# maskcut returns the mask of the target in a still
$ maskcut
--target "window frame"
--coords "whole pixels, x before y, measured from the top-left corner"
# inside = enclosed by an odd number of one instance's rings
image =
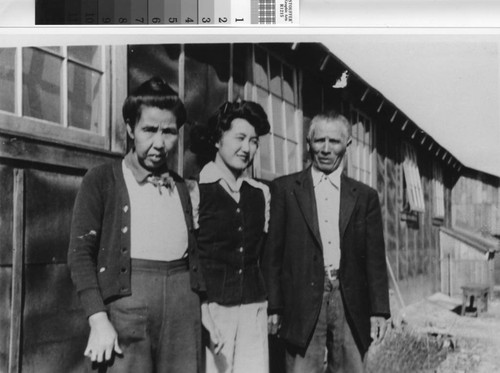
[[[111,107],[111,79],[112,69],[111,58],[112,52],[110,46],[98,45],[88,45],[100,48],[99,68],[68,56],[68,48],[79,47],[76,45],[58,45],[59,53],[45,46],[23,46],[15,47],[14,76],[14,112],[0,110],[0,131],[7,134],[34,139],[39,139],[66,145],[75,145],[84,148],[103,150],[109,150],[114,139],[111,138],[111,122],[110,117],[114,116]],[[60,76],[60,84],[61,120],[57,122],[28,116],[23,114],[23,51],[27,49],[34,49],[61,59]],[[101,108],[99,114],[99,133],[70,126],[68,115],[69,100],[68,93],[68,63],[75,64],[89,70],[101,73],[100,91],[101,95]]]
[[[363,134],[366,134],[366,127],[368,123],[369,129],[368,133],[369,135],[368,144],[357,140],[360,140],[352,134],[351,136],[352,142],[348,148],[347,171],[349,177],[364,183],[374,188],[377,184],[374,157],[375,151],[376,135],[375,126],[372,118],[370,117],[361,110],[350,104],[349,107],[349,122],[350,120],[352,130],[354,130],[354,125],[359,122],[362,122],[365,128]],[[364,159],[363,164],[366,160],[369,167],[360,166],[360,160],[363,155]],[[365,172],[368,173],[368,178],[361,178],[361,172]],[[357,164],[354,166],[353,153],[356,152],[356,156]],[[367,157],[363,154],[366,147],[368,148]],[[355,114],[357,118],[356,123],[352,115]],[[365,121],[360,120],[361,116]]]
[[[432,213],[433,215],[433,219],[444,220],[445,216],[445,194],[444,181],[443,168],[441,164],[436,161],[432,161],[432,173],[433,177],[432,181],[433,197],[433,209]]]
[[[302,116],[302,112],[299,105],[300,100],[299,93],[299,72],[297,68],[286,62],[281,57],[274,54],[263,46],[252,44],[252,100],[260,103],[258,92],[263,91],[266,95],[264,108],[267,114],[271,127],[269,135],[269,147],[271,163],[271,169],[265,169],[262,164],[261,155],[262,147],[260,146],[256,155],[254,171],[256,177],[267,180],[271,180],[277,177],[302,170],[302,156],[303,150],[302,142],[303,130],[301,124],[303,120]],[[257,81],[257,74],[256,51],[258,50],[265,54],[266,62],[266,69],[267,87],[260,85]],[[270,78],[271,66],[271,59],[274,59],[279,64],[280,72],[279,76],[280,82],[281,94],[279,95],[272,90]],[[285,94],[284,85],[285,68],[287,68],[291,74],[293,79],[293,102],[287,99]],[[281,139],[283,142],[282,154],[279,156],[283,166],[283,173],[277,173],[277,158],[276,153],[275,138]],[[292,106],[293,110],[293,135],[289,133],[290,124],[287,128],[287,104]],[[280,123],[275,123],[273,108],[273,98],[279,100]],[[295,165],[292,169],[289,159],[290,150],[289,143],[293,143],[295,147],[294,161]],[[279,125],[280,129],[276,134],[276,129]]]
[[[418,166],[418,160],[416,150],[409,142],[403,141],[401,144],[401,151],[402,161],[401,165],[402,169],[401,185],[402,197],[402,204],[401,209],[403,214],[403,218],[407,217],[411,217],[425,212],[425,199],[421,177]]]

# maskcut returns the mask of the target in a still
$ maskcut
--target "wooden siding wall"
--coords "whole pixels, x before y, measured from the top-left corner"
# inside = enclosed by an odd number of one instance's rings
[[[453,189],[452,196],[452,226],[465,229],[478,234],[491,234],[500,235],[500,179],[468,170],[466,170],[456,183]]]
[[[441,250],[440,254],[441,280],[441,292],[453,296],[461,296],[462,292],[461,287],[468,283],[490,284],[493,280],[493,261],[488,260],[488,255],[478,250],[474,247],[442,231],[440,232]]]
[[[39,372],[62,373],[86,371],[87,362],[83,354],[88,336],[88,325],[70,278],[66,262],[73,203],[83,176],[87,169],[120,157],[125,147],[125,130],[120,114],[126,87],[125,49],[118,46],[111,48],[111,62],[112,88],[106,92],[112,103],[105,125],[109,130],[103,139],[101,148],[93,144],[82,145],[71,138],[51,138],[51,134],[57,132],[64,137],[64,128],[55,123],[46,123],[51,131],[44,133],[22,132],[10,127],[3,119],[8,117],[20,124],[31,121],[23,117],[5,113],[0,120],[0,244],[0,372]]]
[[[433,224],[433,206],[432,165],[433,157],[424,150],[416,146],[419,170],[423,187],[425,203],[425,213],[419,213],[415,222],[403,219],[403,176],[401,146],[404,136],[400,130],[382,118],[372,115],[372,119],[375,127],[376,137],[375,147],[376,187],[378,191],[382,209],[387,258],[395,275],[405,303],[408,304],[430,295],[439,289],[439,244],[438,227]],[[370,112],[365,108],[365,112]]]

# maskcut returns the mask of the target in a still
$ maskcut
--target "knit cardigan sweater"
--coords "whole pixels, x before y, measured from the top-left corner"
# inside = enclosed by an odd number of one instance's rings
[[[116,162],[102,165],[90,170],[84,177],[76,199],[73,212],[68,259],[71,276],[87,316],[106,310],[106,304],[114,299],[131,295],[130,218],[131,213],[129,196],[124,180],[121,160]],[[198,260],[193,225],[192,208],[187,187],[183,179],[175,173],[171,173],[179,193],[188,231],[188,252],[191,286],[194,291],[201,292],[205,290],[204,282],[198,270]]]

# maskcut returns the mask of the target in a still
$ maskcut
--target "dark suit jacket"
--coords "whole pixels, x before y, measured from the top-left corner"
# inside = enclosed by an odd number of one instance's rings
[[[324,264],[311,170],[309,168],[304,171],[276,179],[271,186],[271,213],[269,231],[262,259],[262,266],[268,292],[269,310],[282,315],[281,337],[300,348],[307,347],[319,315],[324,287]],[[342,175],[341,181],[340,214],[339,220],[341,253],[339,275],[341,292],[344,300],[346,316],[362,354],[368,349],[370,342],[370,316],[376,315],[389,317],[388,283],[381,212],[377,192],[364,184]]]

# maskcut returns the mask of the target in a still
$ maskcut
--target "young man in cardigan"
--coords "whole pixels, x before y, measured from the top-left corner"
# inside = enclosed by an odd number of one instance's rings
[[[179,129],[186,119],[185,108],[176,93],[159,78],[152,78],[143,84],[126,99],[123,108],[123,115],[133,147],[123,160],[94,168],[85,175],[75,203],[73,215],[68,261],[72,278],[90,324],[90,336],[84,354],[99,365],[106,364],[109,372],[200,372],[201,342],[200,309],[199,296],[192,290],[203,290],[203,284],[197,273],[197,261],[193,231],[192,209],[188,191],[182,178],[167,168],[167,159],[177,142]]]

